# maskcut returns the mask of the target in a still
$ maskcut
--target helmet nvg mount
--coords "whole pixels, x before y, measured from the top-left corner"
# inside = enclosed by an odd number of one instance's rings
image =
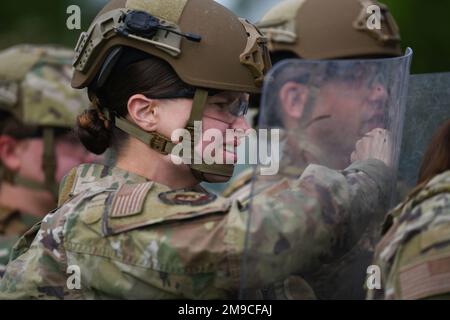
[[[92,96],[106,81],[120,57],[123,48],[133,48],[161,59],[170,64],[182,81],[196,88],[191,115],[187,127],[193,138],[194,122],[201,120],[208,93],[206,89],[259,93],[266,73],[271,66],[265,39],[255,26],[243,19],[237,17],[227,9],[212,0],[113,0],[107,4],[94,20],[87,32],[82,33],[76,48],[75,69],[72,86],[76,88],[88,87]],[[170,139],[155,133],[145,132],[125,119],[112,114],[108,115],[116,127],[146,143],[149,147],[163,154],[169,154],[175,145]],[[191,168],[194,174],[203,181],[206,173],[231,177],[234,165],[198,165],[192,164]],[[192,148],[195,139],[191,139]]]
[[[43,165],[45,179],[44,183],[30,180],[9,170],[0,163],[0,180],[16,185],[38,190],[47,190],[57,197],[58,185],[55,179],[56,160],[54,152],[55,128],[74,129],[77,115],[89,104],[84,92],[71,89],[70,81],[72,74],[71,62],[73,58],[73,50],[49,46],[18,45],[0,52],[0,110],[9,114],[25,126],[30,126],[40,128],[44,142]]]

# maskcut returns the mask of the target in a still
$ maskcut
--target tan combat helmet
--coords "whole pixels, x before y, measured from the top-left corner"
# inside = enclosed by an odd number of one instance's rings
[[[71,129],[75,126],[77,116],[89,103],[85,92],[71,89],[70,81],[73,73],[71,63],[73,59],[73,51],[68,49],[46,46],[19,45],[0,52],[0,110],[14,117],[17,121],[25,126],[37,127],[42,129],[42,136],[44,140],[43,169],[45,176],[45,183],[41,183],[27,179],[9,171],[0,162],[0,180],[34,189],[44,189],[50,191],[56,196],[58,184],[55,180],[56,161],[54,151],[55,128]],[[3,130],[6,122],[0,126]]]
[[[223,6],[211,0],[111,0],[96,17],[87,32],[82,33],[76,49],[75,70],[72,85],[76,88],[89,88],[91,98],[95,99],[95,91],[106,81],[118,59],[122,48],[131,47],[159,58],[169,63],[180,78],[186,83],[196,88],[191,116],[187,128],[192,133],[194,129],[194,122],[201,120],[208,93],[204,88],[219,90],[258,93],[263,82],[264,76],[271,66],[265,38],[251,23],[244,19],[240,19]],[[174,146],[170,139],[157,134],[146,132],[122,118],[109,115],[116,127],[141,140],[151,148],[163,154],[169,154]],[[204,179],[204,172],[231,177],[233,170],[233,165],[190,165],[197,177]]]
[[[402,55],[399,30],[394,19],[386,6],[374,0],[284,0],[268,12],[257,25],[269,40],[269,48],[272,54],[287,52],[304,59],[334,59],[358,57],[389,57]],[[375,13],[374,8],[379,8],[381,28],[377,29],[373,19]]]

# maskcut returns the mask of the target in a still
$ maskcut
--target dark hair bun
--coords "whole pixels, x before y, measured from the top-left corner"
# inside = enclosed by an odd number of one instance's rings
[[[104,120],[99,111],[95,109],[88,109],[78,116],[76,132],[80,140],[86,148],[88,150],[93,153],[98,155],[103,154],[110,145],[112,137],[112,133],[111,126],[109,125],[107,120]]]

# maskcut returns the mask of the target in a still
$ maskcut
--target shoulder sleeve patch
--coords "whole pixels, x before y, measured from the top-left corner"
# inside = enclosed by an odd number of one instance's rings
[[[178,190],[174,191],[170,191],[161,193],[158,196],[161,201],[166,204],[171,205],[181,205],[200,206],[211,203],[216,200],[217,196],[211,193],[186,190]]]
[[[110,217],[115,218],[120,218],[135,215],[141,212],[147,195],[153,184],[151,181],[146,183],[138,184],[126,184],[121,187],[114,198],[112,205],[112,208],[110,213]]]
[[[450,293],[450,255],[432,258],[425,261],[404,267],[400,271],[400,285],[402,298],[407,300],[429,298],[441,294]]]

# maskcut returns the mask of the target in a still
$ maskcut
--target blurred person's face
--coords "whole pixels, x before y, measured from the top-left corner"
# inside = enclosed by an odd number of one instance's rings
[[[341,170],[350,164],[350,156],[355,148],[355,143],[374,128],[384,128],[385,105],[388,97],[386,88],[378,82],[370,85],[364,82],[352,81],[343,81],[333,80],[322,85],[315,98],[307,128],[304,130],[308,141],[321,150],[322,155],[320,163]],[[297,98],[283,99],[292,105],[288,108],[284,103],[284,108],[288,112],[285,121],[287,128],[296,128],[304,115],[304,109],[312,93],[305,86],[291,83],[291,92],[297,91]]]
[[[387,91],[382,85],[378,84],[372,87],[366,87],[355,84],[340,82],[333,82],[327,84],[322,88],[313,113],[313,119],[324,116],[323,120],[319,120],[308,128],[308,133],[311,139],[328,150],[331,155],[336,154],[350,155],[355,147],[355,143],[367,133],[376,128],[384,128],[384,110],[387,97]]]
[[[16,157],[13,168],[10,168],[19,175],[34,181],[41,182],[45,182],[45,175],[43,169],[43,164],[44,142],[42,138],[30,138],[17,141],[15,146],[14,157]],[[55,179],[57,183],[61,182],[62,178],[73,168],[83,163],[90,163],[97,159],[94,155],[88,152],[72,134],[68,133],[55,138],[55,154],[56,164]]]

